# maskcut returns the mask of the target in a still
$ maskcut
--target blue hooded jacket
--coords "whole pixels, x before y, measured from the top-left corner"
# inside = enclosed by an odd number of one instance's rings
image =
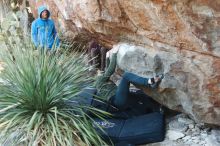
[[[45,47],[49,49],[51,49],[54,43],[55,44],[57,48],[59,45],[59,38],[57,37],[57,33],[55,27],[54,21],[50,19],[42,19],[41,17],[41,13],[46,10],[48,11],[48,18],[50,17],[50,13],[48,9],[44,6],[42,6],[38,8],[38,19],[34,20],[31,27],[31,38],[33,42],[36,47]]]

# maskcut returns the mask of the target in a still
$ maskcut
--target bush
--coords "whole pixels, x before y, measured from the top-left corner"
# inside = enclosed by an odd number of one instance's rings
[[[65,53],[60,54],[58,50],[49,52],[44,49],[35,49],[32,44],[27,41],[19,44],[10,40],[6,40],[7,47],[1,50],[1,59],[4,63],[4,69],[0,75],[2,82],[0,85],[0,127],[1,145],[20,145],[41,146],[45,145],[54,146],[92,145],[105,145],[105,143],[97,133],[92,124],[94,120],[84,111],[88,111],[101,118],[108,113],[106,113],[92,107],[86,107],[79,105],[71,106],[68,104],[69,98],[74,99],[79,92],[85,87],[91,85],[94,79],[88,76],[88,67],[86,64],[87,56],[83,54],[75,53],[68,55]]]

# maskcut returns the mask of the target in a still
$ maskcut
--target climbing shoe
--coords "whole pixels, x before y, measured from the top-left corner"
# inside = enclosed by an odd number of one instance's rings
[[[151,88],[155,89],[156,88],[157,88],[164,77],[164,74],[159,74],[161,75],[157,75],[153,78],[152,79],[152,84],[150,84]]]

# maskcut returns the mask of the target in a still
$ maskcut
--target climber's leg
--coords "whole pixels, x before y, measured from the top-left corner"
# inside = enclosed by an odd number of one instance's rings
[[[129,96],[129,91],[130,83],[137,85],[141,85],[147,87],[151,87],[155,88],[158,83],[162,80],[163,76],[157,76],[153,78],[147,78],[141,77],[135,74],[127,72],[126,71],[123,75],[119,85],[117,89],[116,94],[113,98],[112,100],[113,104],[119,108],[123,108],[123,107],[126,103]]]
[[[126,102],[128,97],[129,97],[129,91],[130,83],[138,85],[142,85],[147,86],[148,84],[148,80],[149,80],[148,78],[144,78],[136,75],[132,73],[127,72],[126,71],[123,75],[119,85],[117,89],[116,94],[113,100],[113,104],[118,107],[123,107],[123,104],[124,106]]]

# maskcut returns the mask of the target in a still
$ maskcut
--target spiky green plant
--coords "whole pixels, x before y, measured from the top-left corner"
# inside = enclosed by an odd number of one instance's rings
[[[9,145],[16,145],[41,146],[45,145],[50,146],[62,146],[85,145],[105,145],[105,143],[97,133],[92,124],[93,119],[88,114],[87,110],[94,115],[101,117],[107,113],[91,107],[76,104],[70,107],[69,100],[73,100],[80,91],[85,87],[91,84],[93,80],[88,74],[88,67],[86,63],[87,58],[85,54],[73,53],[71,55],[67,55],[64,53],[60,54],[58,50],[46,51],[48,49],[35,49],[30,42],[16,43],[8,40],[6,49],[1,48],[1,59],[4,63],[4,69],[0,76],[2,81],[0,84],[0,139],[3,144],[10,143]]]

